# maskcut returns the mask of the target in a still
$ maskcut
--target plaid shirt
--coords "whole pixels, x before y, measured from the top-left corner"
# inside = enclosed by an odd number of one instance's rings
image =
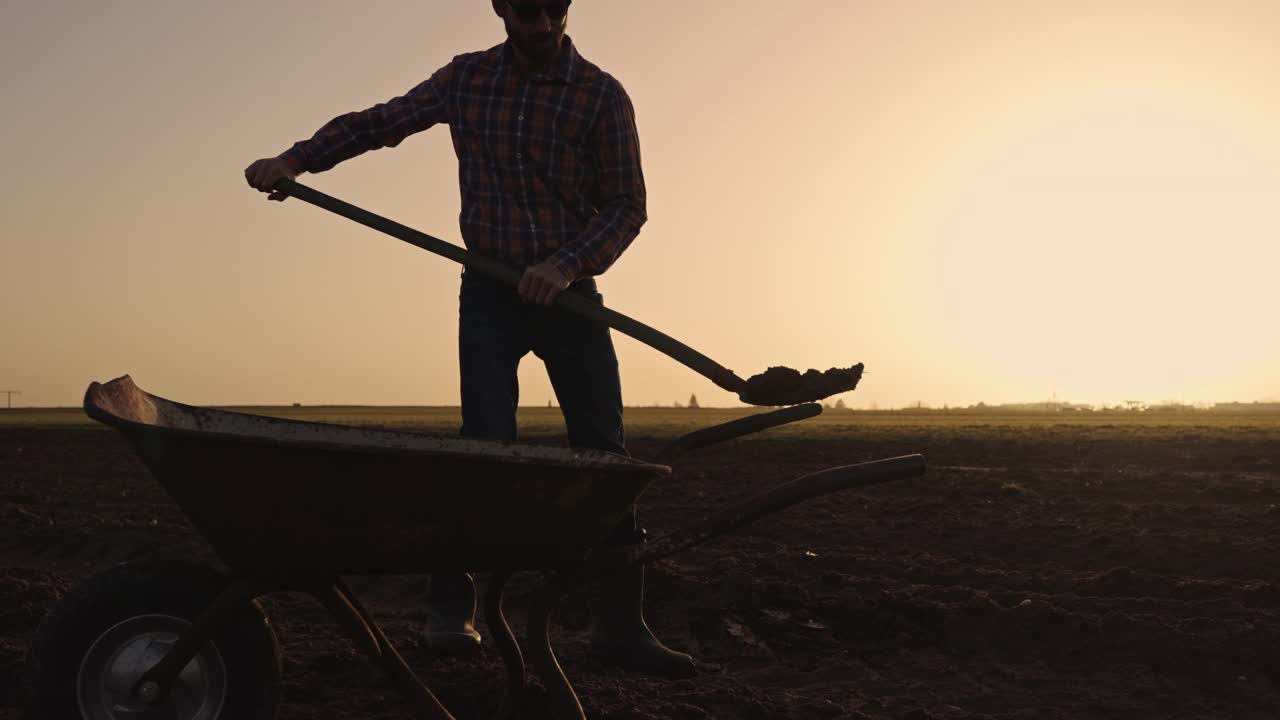
[[[543,74],[529,77],[521,73],[509,41],[486,51],[460,55],[400,98],[332,119],[309,140],[297,143],[283,155],[295,168],[317,173],[367,151],[397,145],[406,137],[442,122],[449,125],[458,160],[461,195],[460,225],[465,245],[474,251],[524,268],[548,259],[571,280],[603,273],[625,250],[646,220],[646,197],[632,103],[621,85],[611,76],[580,56],[566,35],[556,63]]]

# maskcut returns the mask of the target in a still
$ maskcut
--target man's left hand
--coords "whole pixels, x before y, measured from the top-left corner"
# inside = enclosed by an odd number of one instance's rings
[[[549,262],[543,262],[526,269],[522,276],[517,289],[519,295],[525,302],[551,305],[557,295],[570,285],[570,278],[566,277],[555,265]]]

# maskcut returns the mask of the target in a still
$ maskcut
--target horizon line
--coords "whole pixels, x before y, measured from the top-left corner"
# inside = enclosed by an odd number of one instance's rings
[[[825,410],[840,410],[854,412],[879,412],[924,411],[936,412],[1008,410],[1013,411],[1044,410],[1103,411],[1114,409],[1128,411],[1143,411],[1155,408],[1180,408],[1195,411],[1215,410],[1220,406],[1277,406],[1280,411],[1280,400],[1264,399],[1247,401],[1232,400],[1194,403],[1126,401],[1115,403],[1076,403],[1064,401],[1042,401],[991,403],[980,402],[964,405],[943,403],[935,405],[922,401],[908,405],[867,407],[846,404],[838,408],[835,403],[812,401],[823,405]],[[266,408],[271,409],[461,409],[460,404],[373,404],[351,403],[302,403],[280,404],[244,403],[215,404],[194,406],[216,409]],[[775,406],[739,405],[700,405],[693,407],[683,403],[623,405],[624,409],[705,410],[736,410],[757,409],[766,410]],[[56,405],[52,406],[20,406],[0,408],[0,412],[26,410],[83,410],[83,405]],[[516,406],[519,409],[561,409],[560,404],[529,404]]]

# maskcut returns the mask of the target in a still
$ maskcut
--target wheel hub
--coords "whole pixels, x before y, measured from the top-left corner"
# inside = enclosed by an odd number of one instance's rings
[[[227,693],[227,671],[221,655],[213,642],[206,643],[178,675],[167,697],[153,704],[151,700],[158,694],[159,687],[151,683],[146,692],[134,693],[134,687],[145,672],[157,664],[176,643],[180,634],[192,625],[186,619],[156,614],[131,617],[116,624],[99,636],[84,656],[77,676],[77,696],[82,717],[86,720],[215,720],[221,712]]]

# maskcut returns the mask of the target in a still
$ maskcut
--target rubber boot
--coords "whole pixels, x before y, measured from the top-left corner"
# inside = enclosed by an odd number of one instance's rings
[[[474,627],[476,603],[474,581],[468,573],[438,573],[432,575],[427,627],[424,632],[425,643],[436,654],[446,656],[468,655],[477,652],[481,644],[481,637]]]
[[[592,650],[606,662],[632,672],[670,677],[688,677],[697,673],[691,656],[668,648],[655,637],[643,618],[644,566],[637,565],[601,579],[591,597],[592,626],[591,635]],[[637,530],[634,542],[644,542],[644,530]]]

